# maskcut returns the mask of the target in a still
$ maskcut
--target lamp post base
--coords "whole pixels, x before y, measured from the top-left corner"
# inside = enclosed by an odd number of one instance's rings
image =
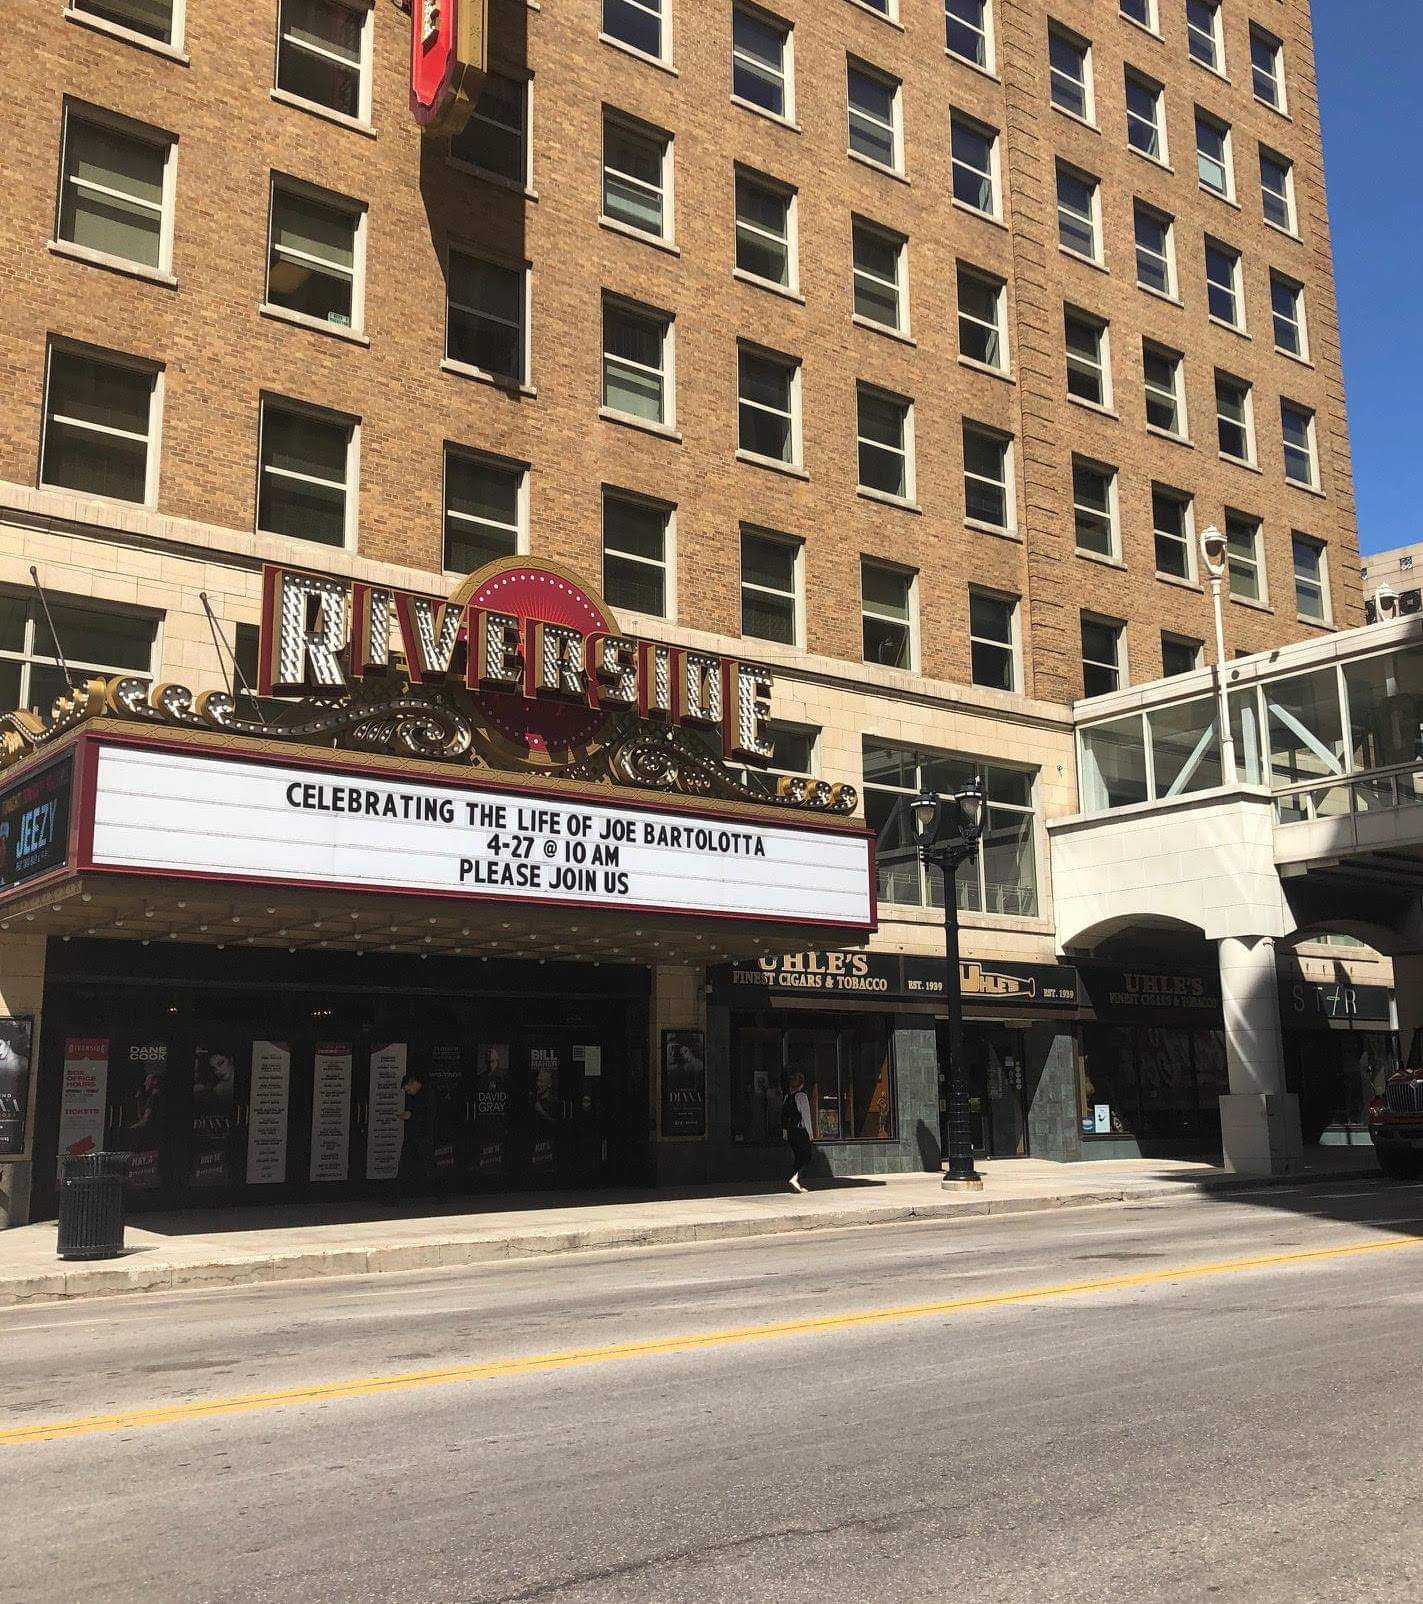
[[[944,1190],[959,1191],[983,1191],[984,1182],[981,1176],[975,1175],[970,1178],[958,1178],[945,1175],[941,1184]]]

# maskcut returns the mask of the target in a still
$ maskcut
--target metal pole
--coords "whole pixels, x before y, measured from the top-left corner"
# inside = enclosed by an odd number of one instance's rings
[[[1210,577],[1213,605],[1216,652],[1216,674],[1218,709],[1217,714],[1221,736],[1223,783],[1233,788],[1238,782],[1236,755],[1225,675],[1225,655],[1221,581],[1221,576],[1214,575]]]
[[[947,1130],[948,1136],[947,1169],[943,1184],[947,1188],[981,1188],[983,1183],[974,1166],[968,1089],[963,1050],[963,1031],[959,933],[956,893],[957,870],[963,859],[946,855],[938,860],[942,872],[945,905],[946,993],[949,1056]]]

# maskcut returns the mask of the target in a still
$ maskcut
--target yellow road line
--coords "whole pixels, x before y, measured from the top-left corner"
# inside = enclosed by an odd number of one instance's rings
[[[1104,1293],[1422,1247],[1423,1238],[1405,1237],[1313,1250],[1138,1272],[1119,1276],[925,1303],[510,1359],[126,1411],[113,1414],[0,1429],[0,1447],[24,1445],[63,1438],[124,1431],[270,1409],[322,1403],[584,1367],[597,1364],[689,1353],[718,1347],[847,1330],[1091,1294]]]

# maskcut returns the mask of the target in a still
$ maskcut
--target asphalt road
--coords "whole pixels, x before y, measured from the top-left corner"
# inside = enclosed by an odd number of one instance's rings
[[[0,1316],[0,1601],[263,1602],[658,1601],[1091,1600],[1361,1601],[1423,1598],[1423,1540],[1415,1514],[1422,1469],[1417,1355],[1423,1335],[1423,1188],[1345,1183],[1202,1200],[523,1262],[509,1266],[41,1306]],[[106,1417],[80,1434],[46,1439],[42,1429],[82,1417]]]

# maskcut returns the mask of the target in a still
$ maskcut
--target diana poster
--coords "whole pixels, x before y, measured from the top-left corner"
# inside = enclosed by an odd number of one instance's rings
[[[691,1030],[665,1030],[662,1035],[661,1098],[661,1135],[666,1139],[700,1139],[705,1137],[707,1129],[707,1087],[705,1041],[702,1031]]]
[[[25,1150],[33,1028],[33,1020],[28,1017],[0,1018],[0,1156],[18,1156]]]

